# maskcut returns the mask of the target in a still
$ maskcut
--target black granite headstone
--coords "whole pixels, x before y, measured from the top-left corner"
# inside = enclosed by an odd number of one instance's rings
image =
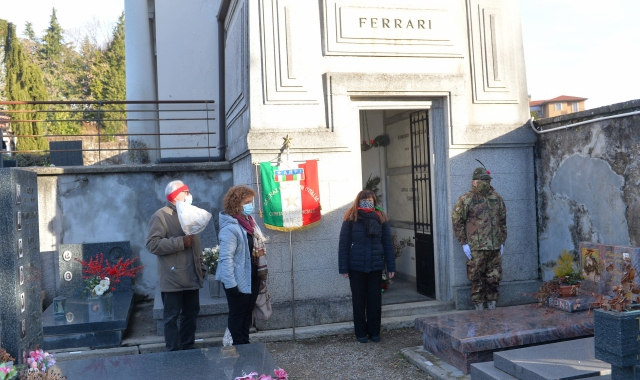
[[[16,169],[0,169],[0,209],[3,221],[0,225],[0,268],[1,274],[0,279],[0,345],[4,348],[21,364],[26,361],[26,353],[37,345],[41,345],[43,339],[41,293],[41,273],[39,251],[38,199],[37,192],[37,173]]]
[[[50,151],[50,159],[52,165],[59,166],[84,166],[82,147],[82,140],[77,141],[53,141],[49,143]]]
[[[82,277],[82,264],[75,259],[83,260],[88,262],[92,258],[96,258],[99,253],[103,253],[105,259],[112,265],[116,264],[121,257],[124,260],[131,258],[131,251],[130,244],[127,240],[126,242],[115,242],[80,244],[61,244],[59,248],[59,261],[60,285],[58,295],[68,297],[83,297],[82,293],[85,288],[84,281]],[[121,279],[119,283],[113,285],[116,291],[131,291],[132,287],[131,278],[126,277]],[[89,296],[86,293],[84,297]]]
[[[5,160],[7,159],[3,160],[3,166],[4,168],[8,168],[17,167],[17,161],[15,160]]]

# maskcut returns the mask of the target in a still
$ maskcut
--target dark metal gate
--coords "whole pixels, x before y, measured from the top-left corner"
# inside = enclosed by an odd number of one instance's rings
[[[435,298],[435,278],[434,245],[432,219],[430,166],[429,132],[428,111],[411,112],[410,119],[411,153],[412,159],[412,178],[414,221],[417,291],[421,294]]]

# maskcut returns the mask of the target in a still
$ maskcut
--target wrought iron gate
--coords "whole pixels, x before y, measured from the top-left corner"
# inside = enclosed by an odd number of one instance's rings
[[[410,113],[410,126],[412,169],[412,182],[413,198],[416,268],[417,292],[435,298],[435,278],[434,245],[432,219],[430,166],[429,131],[428,110]]]

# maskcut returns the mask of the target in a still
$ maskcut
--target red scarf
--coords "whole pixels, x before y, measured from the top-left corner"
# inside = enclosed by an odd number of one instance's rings
[[[379,219],[380,220],[382,220],[381,217],[380,211],[375,208],[366,208],[358,207],[358,210],[368,213],[375,212]]]
[[[235,220],[236,219],[246,232],[253,235],[254,228],[255,224],[255,222],[251,216],[248,216],[248,219],[245,219],[244,215],[243,215],[239,213],[239,214],[234,215]]]

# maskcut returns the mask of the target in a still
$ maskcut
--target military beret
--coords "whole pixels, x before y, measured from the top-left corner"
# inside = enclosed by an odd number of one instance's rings
[[[485,168],[479,167],[474,170],[473,175],[473,180],[490,180],[493,178],[489,175],[491,171],[486,170]]]

